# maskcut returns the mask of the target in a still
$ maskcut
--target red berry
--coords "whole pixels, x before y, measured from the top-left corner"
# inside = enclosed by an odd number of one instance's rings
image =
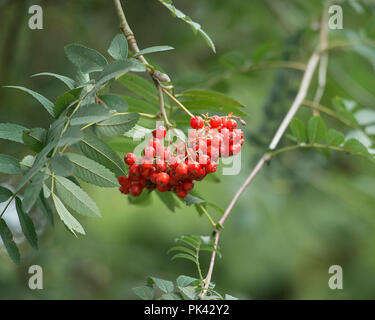
[[[234,155],[238,154],[241,150],[241,145],[239,144],[232,144],[234,145],[230,145],[229,149],[230,153]]]
[[[139,196],[142,192],[142,185],[138,183],[134,184],[132,184],[129,189],[130,194],[135,197]]]
[[[208,173],[212,173],[216,172],[218,166],[217,166],[216,162],[212,161],[206,166],[206,170]]]
[[[185,198],[187,196],[188,192],[185,190],[181,190],[177,191],[176,195],[181,198]]]
[[[151,146],[147,146],[144,150],[144,154],[147,159],[151,159],[155,157],[156,153],[155,149]]]
[[[203,179],[206,175],[206,169],[202,167],[201,168],[198,173],[196,177],[195,176],[195,180],[199,181],[203,180]]]
[[[183,183],[183,187],[185,191],[189,191],[193,189],[194,185],[194,182],[191,180],[185,180]]]
[[[220,117],[216,115],[212,117],[211,116],[210,122],[211,128],[217,128],[221,126],[222,125],[222,121]]]
[[[169,160],[171,156],[171,152],[170,148],[166,147],[164,149],[164,160]]]
[[[148,145],[152,147],[156,150],[160,147],[162,146],[162,145],[161,141],[157,138],[152,138],[154,139],[150,139],[148,143]]]
[[[119,176],[118,179],[119,184],[123,187],[125,186],[129,186],[130,184],[129,178],[128,178],[124,176]]]
[[[201,166],[203,165],[203,166],[208,164],[210,161],[210,157],[206,154],[201,155],[199,157],[199,161],[198,161]]]
[[[157,180],[156,180],[159,173],[155,171],[156,172],[152,172],[150,175],[150,181],[155,184],[157,183]]]
[[[173,157],[171,157],[169,161],[170,166],[173,168],[177,168],[177,167],[181,161],[179,157],[175,156]]]
[[[230,129],[228,130],[233,130],[237,128],[237,122],[233,119],[228,119],[226,123],[226,128]]]
[[[156,187],[158,191],[163,192],[165,192],[169,190],[170,189],[168,185],[157,185]]]
[[[124,156],[124,160],[126,164],[131,165],[135,163],[137,159],[134,153],[128,153]]]
[[[130,179],[134,178],[138,178],[140,175],[140,169],[139,165],[135,164],[134,164],[129,167],[129,177]]]
[[[191,128],[196,129],[196,130],[199,129],[203,128],[204,124],[204,120],[199,116],[194,116],[196,117],[191,118],[190,123]]]
[[[165,127],[161,126],[159,128],[153,131],[153,135],[155,138],[162,139],[166,136],[167,131],[166,131]]]
[[[186,176],[188,173],[188,167],[185,163],[181,163],[177,166],[176,170],[176,174],[179,176]]]
[[[170,177],[167,173],[163,172],[160,172],[156,177],[156,183],[157,185],[164,186],[168,185],[170,178]]]
[[[145,159],[142,159],[141,166],[142,169],[148,169],[152,167],[152,160],[147,158],[143,158]]]
[[[201,168],[200,164],[196,162],[190,162],[188,165],[188,171],[192,176],[196,176]]]
[[[157,160],[156,169],[160,171],[165,171],[167,167],[167,165],[165,161],[163,160],[159,160],[158,162]]]

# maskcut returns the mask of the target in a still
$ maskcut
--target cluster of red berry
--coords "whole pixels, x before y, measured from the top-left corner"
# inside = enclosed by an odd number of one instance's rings
[[[216,172],[217,168],[217,160],[221,157],[228,157],[239,153],[244,142],[242,130],[237,129],[237,122],[230,113],[228,116],[220,117],[216,115],[211,117],[205,116],[205,119],[199,116],[191,118],[190,125],[193,130],[189,130],[188,141],[179,141],[164,147],[164,140],[167,132],[165,128],[161,126],[153,131],[153,138],[149,140],[147,145],[143,151],[143,157],[137,159],[135,153],[127,153],[124,158],[125,163],[129,166],[127,177],[123,176],[119,177],[120,192],[134,196],[139,196],[145,188],[150,191],[156,189],[161,192],[172,191],[181,198],[186,197],[189,191],[193,189],[194,185],[194,181],[201,181],[207,174]]]

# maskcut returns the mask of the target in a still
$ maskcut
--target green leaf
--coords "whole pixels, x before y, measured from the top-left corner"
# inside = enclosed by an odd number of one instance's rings
[[[318,143],[324,140],[326,135],[326,127],[324,122],[320,116],[315,116],[311,118],[310,118],[308,122],[308,135],[310,143],[315,144],[313,143]]]
[[[355,138],[351,138],[345,142],[343,147],[345,151],[355,154],[361,155],[365,155],[365,156],[369,155],[368,149],[360,142],[356,139]]]
[[[70,160],[69,159],[66,155],[55,155],[55,156],[51,158],[50,163],[51,170],[55,175],[67,177],[67,176],[71,176],[73,172],[73,166]]]
[[[96,129],[99,134],[106,136],[116,136],[121,135],[133,128],[139,119],[139,113],[130,113],[128,114],[122,114],[117,116],[113,116],[113,117],[107,120],[100,122],[96,124]]]
[[[39,173],[35,175],[31,182],[26,189],[24,194],[24,198],[22,202],[22,207],[25,212],[29,212],[35,203],[37,199],[38,195],[39,195],[43,185],[45,174],[44,172],[39,172]]]
[[[34,225],[32,220],[28,214],[24,212],[21,201],[17,196],[15,199],[16,204],[16,208],[21,228],[26,238],[30,244],[34,249],[38,249],[38,240]]]
[[[117,34],[112,41],[110,46],[108,50],[108,53],[116,60],[126,60],[128,56],[128,43],[124,35],[122,34]]]
[[[28,170],[19,183],[15,191],[16,192],[18,192],[29,180],[33,178],[33,176],[39,172],[47,162],[47,158],[46,158],[50,151],[54,148],[56,144],[55,142],[52,142],[46,145],[43,149],[36,157],[33,163],[33,166]]]
[[[102,105],[98,104],[91,104],[80,107],[78,110],[73,116],[71,120],[71,125],[83,125],[87,124],[101,121],[107,119],[111,116],[111,113],[105,108]]]
[[[54,219],[52,210],[47,200],[47,199],[44,198],[43,193],[44,192],[41,192],[37,200],[37,204],[39,207],[44,216],[47,220],[49,224],[53,227],[54,225]]]
[[[195,259],[196,257],[196,252],[186,247],[180,246],[175,246],[168,250],[168,253],[175,251],[179,251],[192,255]]]
[[[122,176],[126,174],[125,166],[123,161],[116,152],[112,149],[103,141],[97,137],[93,135],[89,134],[84,134],[82,139],[77,146],[84,155],[102,165],[113,172],[117,176]]]
[[[303,143],[307,141],[306,128],[303,122],[300,120],[296,118],[295,118],[291,121],[290,125],[293,136],[297,138],[296,139],[298,143]]]
[[[327,145],[332,146],[338,147],[339,146],[343,143],[344,143],[345,139],[344,135],[340,132],[334,129],[329,129],[327,132],[326,139]]]
[[[62,136],[59,142],[60,147],[61,146],[68,145],[72,145],[80,141],[83,135],[80,127],[78,126],[70,126],[72,127],[68,127],[68,128]]]
[[[21,170],[19,163],[19,160],[11,156],[0,154],[0,173],[7,174],[18,174],[22,173]]]
[[[193,262],[195,263],[193,264],[197,264],[197,262],[195,258],[194,258],[190,255],[183,253],[179,253],[175,255],[171,258],[171,260],[180,259],[184,259],[189,260]]]
[[[224,300],[237,300],[239,299],[235,297],[228,294],[226,294]]]
[[[17,86],[4,86],[8,88],[13,88],[21,90],[28,93],[34,97],[34,98],[40,102],[50,115],[54,116],[54,114],[53,109],[54,105],[50,100],[38,93],[29,89],[23,87]]]
[[[0,123],[0,138],[2,139],[6,139],[12,141],[18,142],[19,143],[23,143],[23,138],[22,138],[24,129],[25,130],[27,130],[28,129],[24,127],[16,124],[8,123]]]
[[[227,96],[221,93],[213,91],[205,90],[187,90],[177,95],[178,97],[195,98],[195,99],[202,98],[212,99],[218,103],[220,102],[235,107],[245,108],[245,106],[239,102],[234,99]]]
[[[181,275],[177,278],[176,282],[178,287],[186,287],[193,283],[193,282],[198,280],[198,279],[183,275]]]
[[[0,218],[0,235],[4,244],[5,247],[10,257],[13,261],[15,263],[18,265],[20,264],[20,254],[17,246],[15,242],[14,241],[13,236],[11,231],[4,220]]]
[[[161,298],[164,300],[182,300],[182,298],[179,294],[175,293],[164,293],[166,294],[162,294]]]
[[[75,232],[85,235],[85,231],[81,225],[70,213],[58,197],[54,194],[52,194],[52,196],[56,210],[59,216],[64,223],[67,228],[75,235],[77,234]]]
[[[98,71],[102,71],[105,66],[107,65],[107,61],[104,56],[103,56],[98,52],[94,50],[78,44],[71,44],[64,48],[66,54],[69,60],[84,73],[88,73]]]
[[[154,283],[159,289],[165,293],[170,293],[174,291],[174,286],[173,282],[166,280],[161,279],[154,277],[150,277],[149,280],[149,282]]]
[[[96,89],[98,89],[105,83],[115,78],[118,78],[123,75],[130,71],[137,72],[145,72],[147,67],[139,61],[135,59],[131,59],[124,61],[116,61],[108,65],[104,68],[97,81]],[[97,90],[93,90],[94,93]]]
[[[154,85],[150,82],[137,75],[131,74],[126,74],[121,77],[118,80],[121,84],[128,88],[132,92],[153,104],[158,105],[158,96],[157,91]]]
[[[75,85],[75,81],[72,79],[68,77],[61,75],[53,73],[45,72],[41,72],[43,73],[38,73],[31,76],[31,77],[42,76],[49,76],[54,77],[60,80],[67,85],[69,89],[73,89]]]
[[[71,106],[73,106],[77,101],[79,94],[73,90],[64,93],[60,96],[57,99],[54,105],[54,113],[56,118],[58,118],[65,110]]]
[[[200,24],[196,23],[197,22],[192,21],[192,19],[176,8],[173,4],[172,0],[159,0],[159,2],[163,5],[171,12],[173,16],[178,18],[182,20],[186,23],[190,25],[195,33],[198,32],[204,39],[208,45],[213,51],[215,54],[216,52],[215,45],[211,39],[207,34],[201,27]]]
[[[73,165],[73,174],[77,177],[89,183],[102,187],[119,187],[118,183],[114,173],[100,164],[84,156],[77,154],[69,153],[71,154],[66,154]]]
[[[237,101],[220,93],[211,91],[199,90],[189,90],[181,93],[177,95],[177,96],[182,98],[182,102],[187,108],[192,110],[205,112],[211,110],[216,112],[227,113],[231,112],[238,115],[243,116],[247,115],[244,111],[240,110],[245,107]]]
[[[198,197],[194,196],[190,194],[189,194],[182,200],[187,204],[185,205],[190,206],[194,204],[205,203],[205,200],[202,199]]]
[[[35,160],[35,157],[31,155],[28,155],[24,157],[19,164],[22,172],[23,173],[27,172],[33,165]]]
[[[182,294],[184,296],[185,300],[197,300],[198,298],[198,296],[196,288],[191,286],[186,286],[188,287],[180,287],[178,288]]]
[[[166,206],[167,208],[173,212],[175,212],[175,208],[178,207],[178,204],[174,197],[172,193],[166,192],[158,192],[156,193],[161,200]]]
[[[152,47],[146,48],[141,50],[135,54],[134,53],[133,57],[137,57],[141,55],[144,55],[152,53],[166,51],[170,50],[174,50],[174,48],[170,46],[154,46]]]
[[[104,95],[101,95],[100,97],[105,104],[112,110],[119,112],[124,112],[128,111],[128,105],[126,101],[119,96],[115,94],[108,94]]]
[[[132,112],[136,112],[142,110],[142,112],[149,113],[155,113],[159,110],[157,106],[155,104],[151,104],[143,100],[128,96],[122,96],[123,98],[127,103],[128,107],[128,111]]]
[[[46,140],[47,132],[45,129],[41,128],[34,128],[30,130],[25,130],[23,134],[23,140],[25,145],[26,145],[32,150],[36,152],[40,152],[43,148],[45,145]]]
[[[192,236],[188,236],[182,235],[182,236],[176,239],[176,242],[180,241],[185,243],[194,248],[195,249],[197,249],[200,245],[202,241],[201,240],[199,237]]]
[[[56,176],[55,179],[56,190],[58,195],[64,203],[72,209],[81,214],[86,216],[95,217],[100,217],[101,215],[99,210],[97,206],[93,200],[78,186],[70,180],[66,178],[60,176]]]
[[[6,201],[12,197],[13,193],[13,192],[8,189],[4,187],[0,186],[0,203],[2,203]]]
[[[134,293],[140,298],[143,300],[152,300],[154,297],[154,287],[153,289],[152,285],[144,285],[146,286],[141,286],[133,288]]]
[[[333,107],[337,114],[341,117],[345,119],[350,123],[355,126],[357,126],[359,125],[353,113],[350,111],[346,101],[344,99],[337,97],[336,97],[332,99],[332,101]]]

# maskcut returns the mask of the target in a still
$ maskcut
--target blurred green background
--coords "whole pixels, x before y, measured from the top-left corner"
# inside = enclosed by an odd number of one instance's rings
[[[221,238],[222,259],[217,260],[213,278],[219,292],[245,299],[375,299],[375,165],[365,160],[343,154],[333,154],[330,159],[312,151],[297,151],[281,155],[264,168],[251,186],[245,191],[228,220]],[[198,35],[194,35],[186,24],[173,18],[156,0],[129,0],[124,2],[126,14],[141,48],[157,45],[172,45],[176,50],[152,55],[152,61],[163,68],[174,81],[177,91],[186,88],[208,88],[225,93],[246,105],[248,115],[241,173],[235,176],[220,176],[221,183],[205,181],[197,185],[198,192],[208,200],[225,208],[266,147],[297,91],[302,72],[288,69],[262,68],[244,72],[242,67],[264,61],[293,61],[305,63],[317,44],[319,19],[323,1],[271,0],[215,0],[197,1],[175,0],[176,6],[202,25],[215,42],[218,51],[215,56]],[[167,250],[174,245],[174,239],[182,234],[208,235],[211,229],[208,221],[184,205],[173,214],[152,194],[150,203],[140,206],[131,205],[117,190],[83,187],[97,202],[104,216],[100,219],[79,218],[88,235],[79,239],[71,236],[57,218],[55,228],[46,227],[40,239],[40,250],[34,251],[27,244],[20,246],[24,262],[17,268],[4,253],[0,255],[0,299],[136,299],[132,288],[143,284],[148,275],[173,280],[180,274],[196,276],[192,263],[181,261],[171,262]],[[20,85],[36,90],[53,100],[66,88],[59,82],[46,77],[30,78],[32,74],[46,71],[74,76],[74,69],[64,55],[63,47],[70,43],[80,43],[104,53],[118,30],[118,21],[112,2],[107,0],[81,0],[53,1],[1,0],[0,5],[0,85]],[[331,99],[337,95],[357,102],[365,108],[375,108],[375,88],[374,84],[375,48],[356,45],[330,51],[328,81],[322,104],[331,108]],[[26,94],[0,87],[0,122],[13,122],[29,127],[48,127],[50,119],[38,103]],[[330,30],[330,41],[375,37],[375,5],[373,1],[342,1],[344,16],[344,30]],[[42,265],[44,273],[44,290],[31,291],[28,287],[28,267],[34,264]],[[44,11],[44,30],[28,29],[28,7],[33,4],[40,4]],[[344,277],[344,290],[328,289],[328,268],[332,265],[342,265]],[[0,152],[21,158],[29,152],[20,145],[1,140]],[[203,258],[203,269],[207,270],[209,255]],[[303,109],[299,117],[308,116],[312,111]],[[1,182],[12,182],[8,176],[1,176]],[[337,125],[333,120],[324,118],[331,125]],[[315,83],[308,96],[314,94]]]

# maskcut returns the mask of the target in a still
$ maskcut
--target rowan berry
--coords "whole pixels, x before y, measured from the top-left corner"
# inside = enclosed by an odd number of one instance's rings
[[[164,186],[168,185],[170,178],[170,177],[167,173],[163,172],[160,172],[156,177],[156,183],[157,185]]]
[[[176,174],[179,176],[186,176],[188,173],[188,167],[185,163],[181,163],[177,166],[176,170]]]
[[[194,185],[194,182],[191,180],[185,180],[183,183],[183,187],[185,191],[189,191],[193,189]]]
[[[216,116],[211,117],[210,122],[211,128],[217,128],[221,126],[222,125],[222,121],[220,117],[215,115]]]
[[[129,165],[131,165],[135,163],[137,159],[136,155],[133,153],[127,153],[124,158],[125,163]]]
[[[140,169],[139,165],[136,164],[132,164],[129,168],[129,177],[132,178],[136,178],[140,176]]]
[[[135,197],[139,196],[142,192],[142,185],[138,183],[134,184],[132,184],[129,189],[130,194]]]
[[[226,128],[230,130],[233,130],[237,128],[237,122],[233,119],[228,119],[226,123]]]
[[[196,129],[196,130],[199,129],[203,128],[204,124],[204,120],[199,116],[196,116],[191,118],[190,123],[191,128]]]
[[[161,126],[160,127],[153,131],[153,135],[155,138],[162,139],[166,136],[167,130],[166,131],[165,127]]]
[[[216,172],[218,166],[217,166],[216,162],[212,161],[206,166],[206,169],[207,173],[212,173]]]

